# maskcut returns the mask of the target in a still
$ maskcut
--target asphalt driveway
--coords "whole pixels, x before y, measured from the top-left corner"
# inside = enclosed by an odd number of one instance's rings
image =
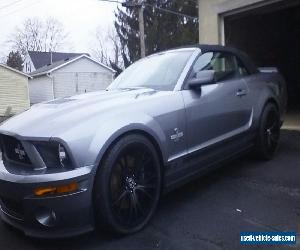
[[[70,239],[60,240],[36,240],[26,237],[21,233],[0,223],[0,249],[44,249],[48,248],[69,249],[169,249],[246,249],[239,244],[239,232],[244,231],[296,231],[300,234],[300,131],[293,131],[283,130],[278,156],[271,162],[260,162],[248,156],[226,165],[221,169],[213,172],[206,176],[186,185],[164,197],[154,218],[146,229],[134,235],[120,238],[116,238],[108,234],[96,232]],[[291,247],[287,246],[286,249],[300,249],[300,240],[298,236],[297,246]]]

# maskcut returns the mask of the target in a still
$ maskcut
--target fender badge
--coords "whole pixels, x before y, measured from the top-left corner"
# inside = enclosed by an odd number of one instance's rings
[[[175,134],[171,135],[170,138],[172,140],[175,142],[179,141],[180,138],[184,136],[184,133],[181,131],[180,133],[179,130],[180,129],[176,128],[174,130]]]

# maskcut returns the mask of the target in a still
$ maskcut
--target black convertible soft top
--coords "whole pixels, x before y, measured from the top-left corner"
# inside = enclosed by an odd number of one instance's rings
[[[231,53],[237,56],[245,66],[248,70],[250,74],[258,73],[259,72],[257,68],[247,54],[235,48],[219,45],[214,45],[200,44],[196,44],[194,45],[179,47],[180,48],[200,48],[202,53],[211,52],[224,52]]]

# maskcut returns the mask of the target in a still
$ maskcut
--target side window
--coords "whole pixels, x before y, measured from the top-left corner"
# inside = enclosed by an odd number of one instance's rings
[[[249,75],[249,73],[247,69],[242,62],[238,59],[237,58],[238,66],[238,70],[241,76],[245,76]]]
[[[216,80],[219,81],[223,81],[231,79],[239,78],[243,76],[248,74],[247,69],[243,66],[238,58],[234,55],[230,53],[216,52],[207,52],[200,56],[195,63],[193,67],[190,77],[194,79],[197,75],[197,73],[203,70],[215,70]]]
[[[212,69],[211,62],[214,56],[214,54],[213,52],[209,52],[201,55],[199,57],[195,63],[193,67],[192,74],[191,78],[192,77],[196,77],[196,75],[199,71],[206,70],[210,70]]]

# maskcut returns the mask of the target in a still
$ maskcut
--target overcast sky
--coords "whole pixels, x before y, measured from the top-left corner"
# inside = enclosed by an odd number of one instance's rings
[[[91,52],[94,35],[98,26],[100,26],[105,30],[113,26],[114,16],[114,11],[118,5],[114,3],[102,2],[96,0],[0,0],[0,46],[0,56],[7,55],[9,49],[6,42],[15,27],[21,25],[24,20],[29,17],[37,17],[45,19],[50,16],[55,18],[62,22],[66,30],[69,34],[68,40],[70,40],[69,50],[73,52]]]

